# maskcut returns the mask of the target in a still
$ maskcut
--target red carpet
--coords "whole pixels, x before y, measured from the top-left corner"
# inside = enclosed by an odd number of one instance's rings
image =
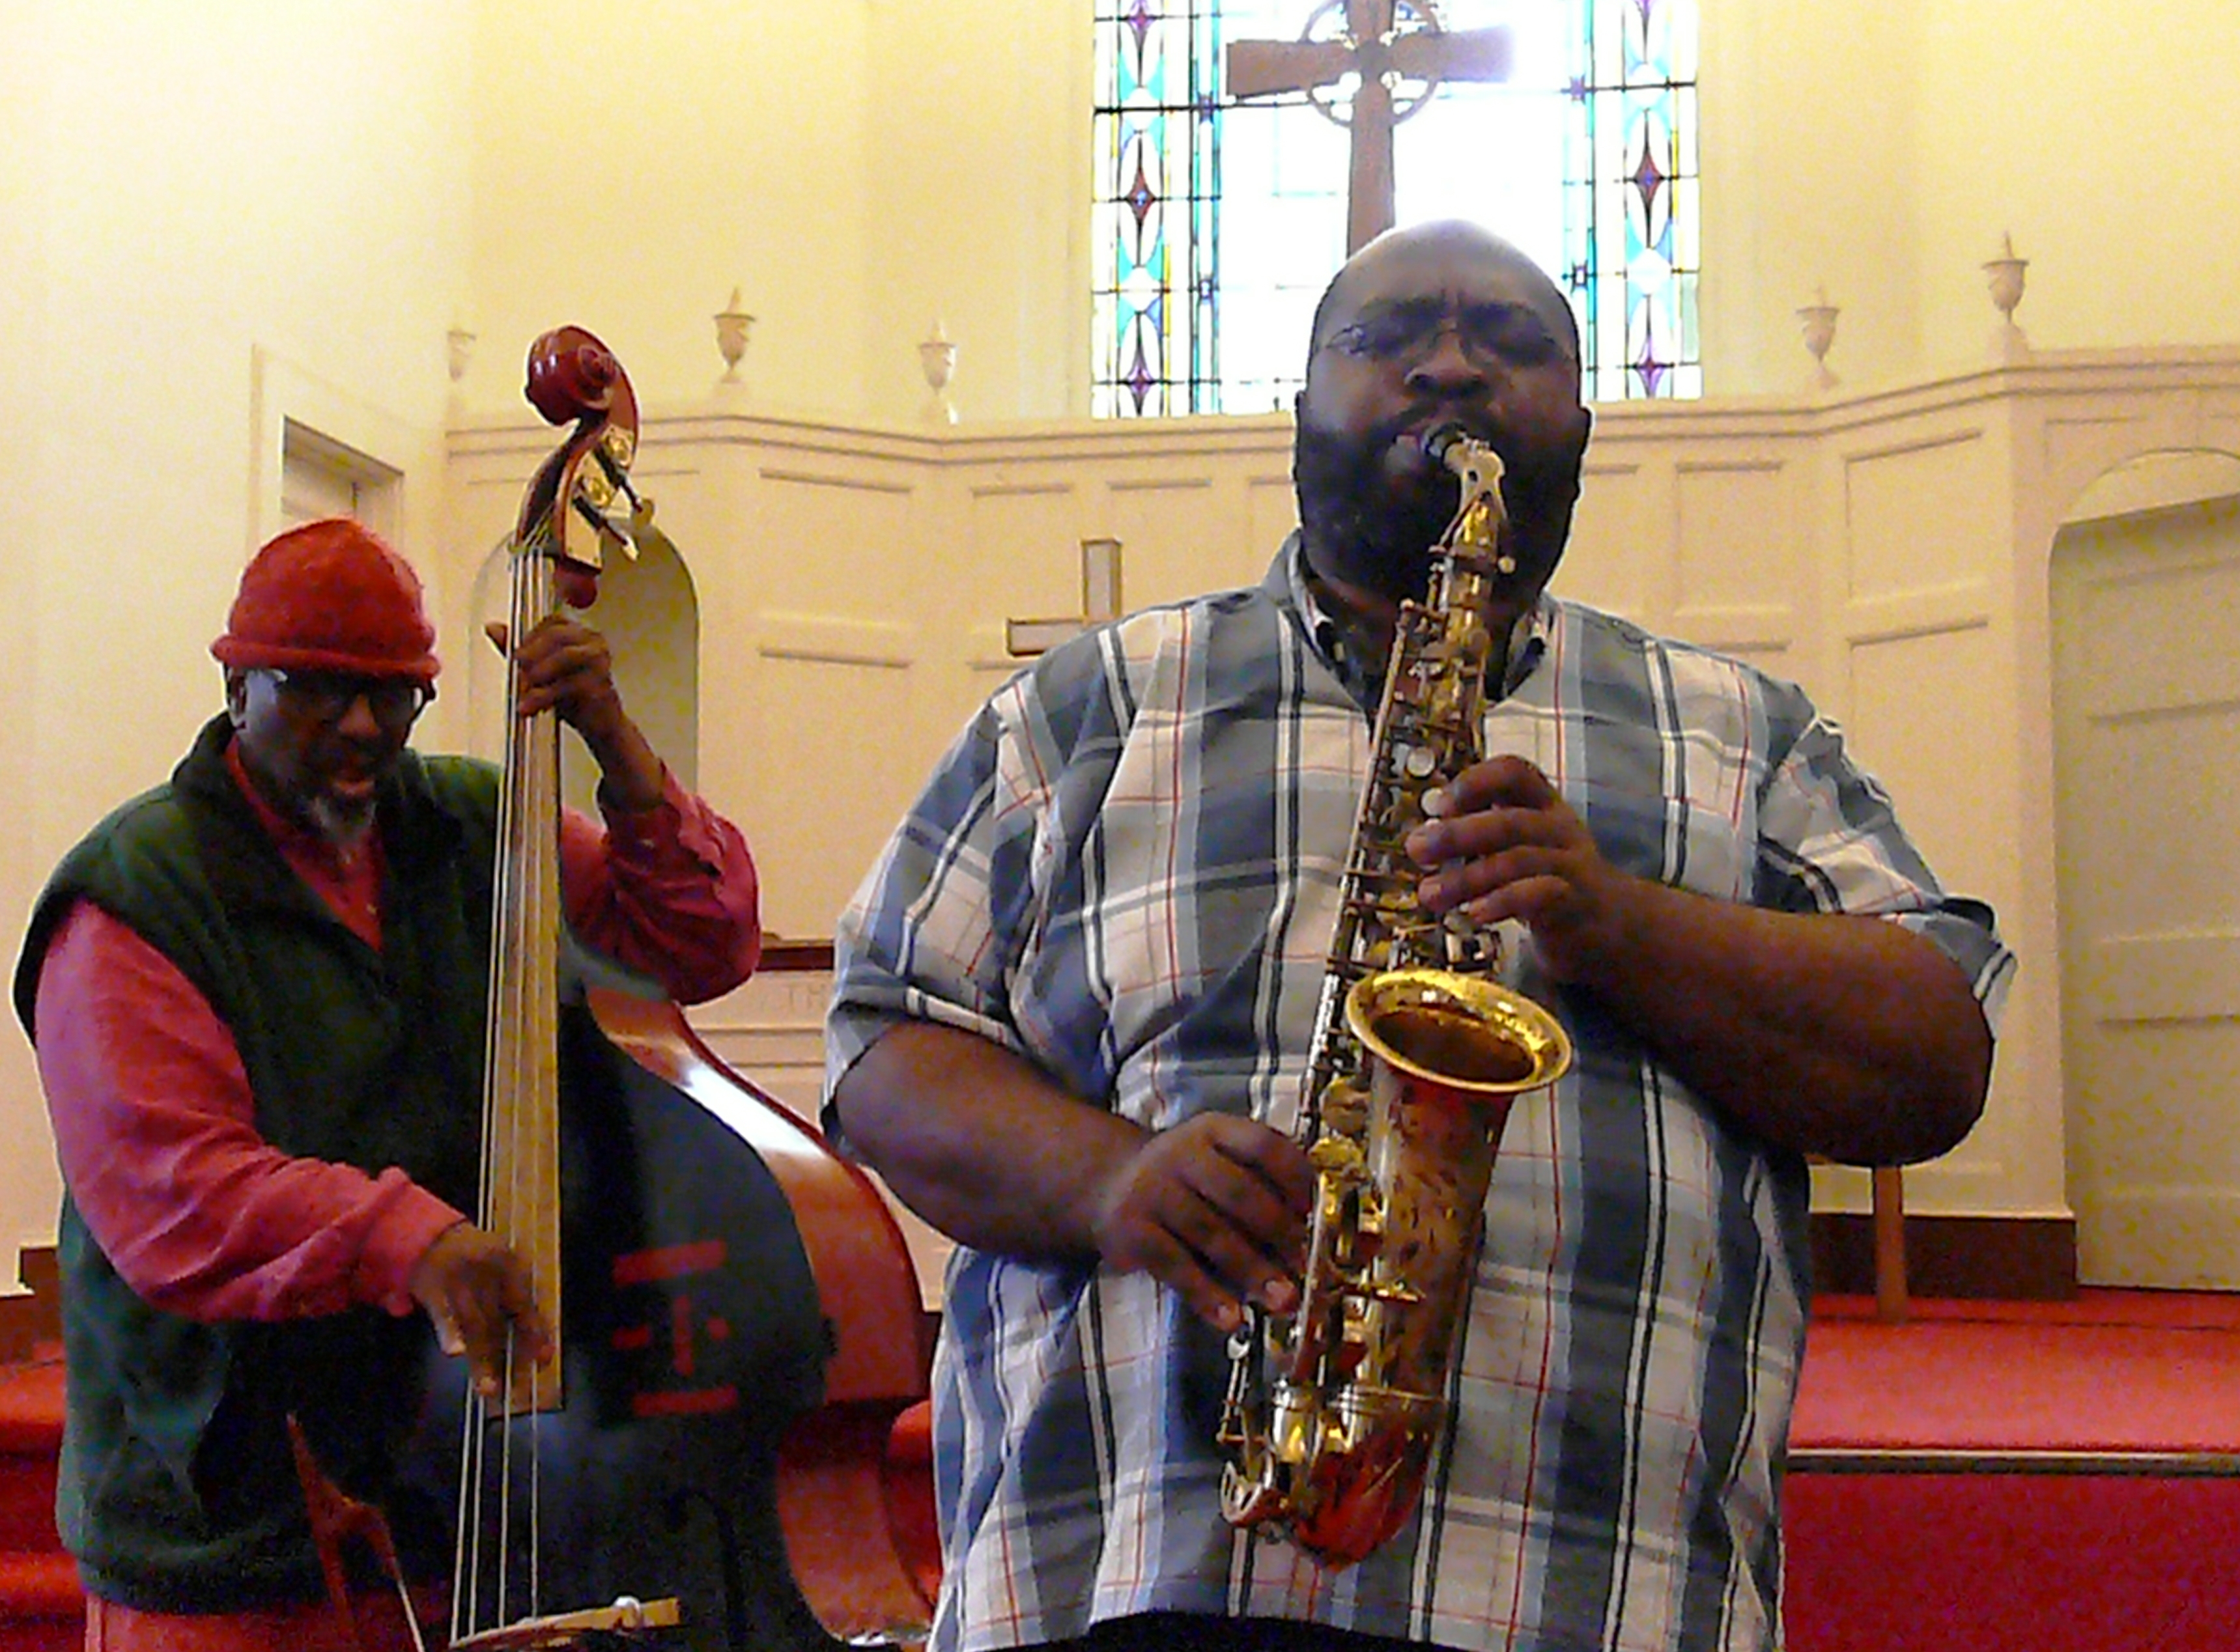
[[[1870,1307],[1831,1298],[1817,1306],[1791,1431],[1791,1449],[2240,1453],[2240,1299],[2200,1293],[2088,1291],[2074,1302],[2057,1303],[1919,1302],[1910,1322],[1893,1326],[1873,1321]]]
[[[63,1399],[62,1367],[57,1355],[28,1365],[0,1369],[0,1652],[75,1652],[83,1645],[83,1601],[72,1562],[62,1551],[54,1524],[55,1456],[60,1441]]]
[[[1906,1325],[1875,1322],[1870,1302],[1830,1298],[1817,1303],[1794,1427],[1790,1474],[1785,1652],[2240,1652],[2240,1296],[2089,1291],[2064,1303],[1917,1302]],[[59,1366],[0,1372],[0,1652],[74,1652],[81,1641],[74,1581],[53,1537],[51,1455],[59,1434]]]
[[[1800,1472],[1789,1480],[1790,1540],[1785,1616],[1788,1652],[2231,1652],[2240,1639],[2240,1481],[2017,1474],[1847,1475]]]
[[[2063,1303],[1920,1302],[1905,1325],[1874,1322],[1871,1303],[1830,1298],[1817,1304],[1794,1424],[1788,1496],[1787,1652],[2202,1652],[2240,1648],[2240,1297],[2190,1293],[2088,1291]]]

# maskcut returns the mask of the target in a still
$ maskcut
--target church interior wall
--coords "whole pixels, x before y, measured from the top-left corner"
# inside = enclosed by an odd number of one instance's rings
[[[17,936],[47,863],[32,824],[43,781],[36,766],[42,588],[59,560],[59,490],[49,485],[56,450],[44,419],[29,418],[0,447],[0,496],[10,501],[10,616],[0,652],[0,695],[13,714],[0,717],[0,771],[7,774],[11,820],[0,836],[0,933]],[[0,177],[8,209],[0,213],[0,341],[9,341],[14,358],[11,392],[27,408],[51,402],[59,363],[27,343],[39,336],[50,303],[43,264],[47,211],[45,183],[18,168]],[[30,1051],[20,1036],[0,1036],[0,1136],[10,1147],[0,1157],[0,1292],[15,1288],[12,1261],[17,1242],[51,1236],[57,1186]],[[34,154],[51,124],[51,90],[42,70],[48,53],[45,19],[30,19],[0,65],[0,156]]]
[[[6,475],[11,571],[19,577],[3,677],[14,694],[5,755],[19,779],[0,916],[13,946],[40,883],[67,845],[110,808],[164,776],[221,698],[219,671],[207,653],[248,550],[277,508],[276,436],[285,403],[384,432],[385,459],[406,472],[402,536],[424,544],[435,518],[444,394],[443,332],[466,278],[465,30],[442,0],[365,0],[316,7],[244,1],[191,6],[9,3],[0,74],[6,236],[0,314],[30,446]],[[52,1238],[59,1189],[30,1057],[20,1036],[0,1041],[0,1255]]]
[[[991,615],[1070,612],[1078,536],[1112,532],[1127,543],[1131,603],[1170,582],[1252,576],[1289,513],[1281,423],[1243,422],[1249,455],[1196,490],[1155,448],[1090,485],[1063,423],[1086,403],[1088,6],[860,0],[784,13],[737,4],[648,8],[623,30],[587,1],[218,1],[178,9],[106,0],[9,0],[0,106],[7,212],[0,213],[0,323],[34,426],[1,462],[18,553],[17,624],[0,679],[26,711],[0,737],[27,803],[0,862],[0,922],[14,935],[53,858],[106,808],[164,774],[218,693],[207,652],[246,549],[269,523],[274,386],[383,431],[407,474],[402,537],[429,573],[456,661],[480,562],[525,470],[467,506],[442,470],[442,430],[515,419],[527,340],[563,319],[591,324],[621,351],[653,413],[800,412],[773,473],[674,461],[662,506],[698,578],[700,749],[750,754],[713,783],[754,832],[770,830],[790,763],[841,763],[903,720],[914,740],[954,724],[1004,664]],[[1979,267],[2007,230],[2033,263],[2020,319],[2038,347],[2217,344],[2234,334],[2220,275],[2240,263],[2240,225],[2211,198],[2239,157],[2202,42],[2213,10],[2177,0],[2010,7],[1705,0],[1705,336],[1720,401],[1794,398],[1808,369],[1792,311],[1821,288],[1843,311],[1831,362],[1849,387],[1906,383],[1981,367],[1993,320]],[[2043,619],[2043,572],[1981,569],[1967,492],[1930,474],[1902,512],[1860,496],[1869,540],[1916,584],[1988,580],[1990,618],[1919,635],[1874,627],[1910,601],[1936,616],[1962,599],[1932,595],[1848,607],[1816,542],[1761,543],[1742,530],[1801,507],[1835,523],[1849,464],[1746,441],[1684,471],[1603,444],[1582,529],[1603,549],[1565,572],[1577,593],[1728,645],[1856,704],[1868,754],[1910,794],[1943,783],[1906,730],[1943,691],[1990,680],[2023,754],[2043,750],[2043,687],[2011,680]],[[28,1053],[0,1040],[0,1240],[49,1241],[57,1189]],[[981,471],[926,459],[916,344],[937,315],[961,347],[957,395],[991,456]],[[2023,775],[2017,817],[1971,837],[1927,813],[1933,851],[2016,891],[2025,940],[2047,942],[1997,830],[2050,838],[2049,805]],[[743,365],[747,396],[721,400],[711,316],[736,284],[757,321]],[[852,842],[777,910],[782,927],[809,929],[860,867]],[[827,701],[861,660],[884,683],[801,749],[792,709]],[[855,819],[886,822],[915,777],[886,764],[855,793]],[[430,712],[430,743],[464,738],[467,696],[447,694]],[[925,638],[961,625],[972,645],[936,669],[916,663]],[[444,331],[463,324],[477,339],[459,383],[445,383]],[[1246,547],[1243,573],[1204,561],[1209,536]],[[1034,552],[975,560],[983,533]],[[2015,1204],[2044,1202],[2036,1168]]]
[[[2240,131],[2229,117],[2230,91],[2216,46],[2231,23],[2229,11],[2211,0],[2150,0],[2138,6],[2075,0],[2034,8],[1922,3],[1917,67],[1923,154],[1936,162],[1921,180],[1920,207],[1924,292],[1981,294],[1980,260],[1997,255],[1998,234],[2011,228],[2018,251],[2033,259],[2021,320],[2038,344],[2091,349],[2224,343],[2237,335],[2230,276],[2240,247],[2221,182],[2240,161]],[[1924,312],[1927,363],[1964,358],[1982,340],[1984,312],[1946,304]]]
[[[916,348],[937,319],[960,349],[952,398],[967,416],[1066,416],[1086,410],[1089,395],[1089,212],[1092,78],[1088,6],[1073,1],[959,0],[949,6],[873,5],[873,264],[867,331],[875,406],[905,417],[919,413],[929,396]],[[958,39],[977,43],[969,53],[956,50]]]
[[[874,25],[907,7],[848,3],[781,10],[754,4],[663,4],[620,12],[595,0],[481,0],[474,6],[471,71],[472,289],[465,321],[478,340],[460,390],[470,407],[518,408],[525,349],[542,330],[570,322],[590,328],[628,363],[642,400],[669,403],[705,396],[723,370],[711,319],[738,287],[742,309],[757,316],[742,373],[770,404],[807,410],[866,411],[871,371],[864,350],[867,273],[890,250],[870,237],[874,156],[867,68]]]
[[[867,0],[789,16],[782,30],[750,7],[664,7],[616,41],[593,0],[481,0],[475,32],[475,322],[482,341],[464,388],[477,408],[512,406],[522,346],[561,315],[597,318],[631,359],[649,403],[701,398],[720,370],[710,318],[736,283],[757,321],[743,370],[759,406],[910,423],[927,399],[915,348],[937,317],[960,348],[955,398],[973,418],[1065,418],[1086,409],[1091,8],[1071,0],[1023,7],[981,0],[930,9]],[[1823,295],[1841,311],[1830,364],[1850,384],[1898,383],[1978,364],[1995,322],[1981,267],[2010,233],[2031,267],[2021,319],[2040,347],[2222,343],[2234,331],[2218,274],[2240,259],[2240,226],[2217,210],[2215,179],[2240,157],[2202,38],[2210,16],[2196,0],[2065,0],[2024,7],[1702,0],[1705,283],[1700,302],[1710,387],[1719,396],[1782,395],[1806,379],[1795,310]]]

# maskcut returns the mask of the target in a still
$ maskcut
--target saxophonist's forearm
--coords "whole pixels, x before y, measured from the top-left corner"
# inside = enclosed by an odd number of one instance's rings
[[[848,1140],[909,1207],[945,1234],[976,1249],[1037,1260],[1095,1256],[1095,1193],[1115,1162],[1140,1147],[1146,1132],[1120,1116],[1067,1095],[1029,1061],[988,1040],[957,1028],[914,1022],[896,1027],[871,1046],[841,1082],[833,1099]]]
[[[1696,1089],[1769,1142],[1853,1162],[1903,1162],[1937,1156],[1957,1143],[1980,1115],[1988,1082],[1992,1043],[1982,1011],[1960,969],[1931,943],[1895,923],[1865,916],[1782,914],[1710,899],[1641,880],[1629,880],[1618,941],[1578,981],[1594,991]]]

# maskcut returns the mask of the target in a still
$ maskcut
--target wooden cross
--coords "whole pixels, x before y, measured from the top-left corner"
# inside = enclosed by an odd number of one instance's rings
[[[1121,541],[1108,537],[1081,540],[1082,613],[1077,618],[1006,619],[1006,649],[1013,657],[1026,658],[1038,656],[1091,625],[1117,618],[1121,613]]]
[[[1504,27],[1447,32],[1427,0],[1323,0],[1297,41],[1237,41],[1226,49],[1229,93],[1238,100],[1302,90],[1326,117],[1350,128],[1348,256],[1395,223],[1393,128],[1428,101],[1443,80],[1490,82],[1507,78],[1513,52],[1510,34]],[[1350,73],[1359,77],[1348,117],[1341,117],[1321,92]],[[1316,27],[1343,10],[1344,31],[1335,38],[1314,38]]]

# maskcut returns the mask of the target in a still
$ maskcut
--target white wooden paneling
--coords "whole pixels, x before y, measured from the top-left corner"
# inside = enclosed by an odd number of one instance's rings
[[[901,554],[915,543],[911,516],[912,488],[907,484],[825,463],[804,463],[791,461],[763,466],[758,469],[755,521],[723,540],[733,556],[752,550],[759,604],[766,610],[810,613],[829,610],[839,594],[850,611],[885,618],[901,618],[910,610],[911,586],[892,576]]]
[[[1677,603],[1670,623],[1676,633],[1710,647],[1746,654],[1777,654],[1788,647],[1798,625],[1795,598],[1804,583],[1802,575],[1809,531],[1795,480],[1777,458],[1740,456],[1685,460],[1676,470]]]
[[[1126,598],[1130,608],[1170,602],[1257,577],[1260,568],[1243,569],[1233,562],[1243,539],[1243,523],[1231,520],[1230,498],[1208,468],[1200,465],[1168,477],[1120,476],[1107,482],[1099,505],[1100,530],[1121,540],[1123,550]]]
[[[979,551],[981,562],[1004,569],[1004,577],[986,582],[993,594],[1011,605],[1006,617],[1056,617],[1079,615],[1081,577],[1079,547],[1083,506],[1076,489],[1063,479],[1051,478],[1032,485],[973,485],[964,528],[968,543]]]
[[[1851,650],[1851,705],[1844,728],[1854,754],[1883,781],[1916,845],[1949,885],[1991,896],[1986,881],[2005,883],[2011,849],[1984,840],[1977,828],[1983,793],[1996,784],[2002,758],[1980,749],[1970,731],[1994,724],[2000,714],[1986,629],[1971,625],[1857,645]]]
[[[2062,1215],[2068,1209],[2055,816],[2045,567],[2061,514],[2113,463],[2240,434],[2240,350],[2064,356],[1905,387],[1775,403],[1603,406],[1572,546],[1556,589],[1797,676],[1846,724],[1950,884],[1991,900],[2022,955],[1987,1119],[1964,1150],[1908,1175],[1909,1205],[1921,1213]],[[706,407],[646,417],[641,463],[691,473],[673,483],[702,629],[702,788],[748,827],[766,874],[773,928],[817,935],[970,708],[1017,665],[1002,649],[1005,617],[1075,607],[1082,536],[1122,539],[1130,606],[1257,578],[1291,520],[1289,422],[1269,417],[912,429],[853,428]],[[470,570],[551,437],[526,419],[454,432],[445,540]],[[1839,1209],[1854,1196],[1840,1177],[1817,1179]],[[2127,864],[2117,880],[2149,893],[2149,869]],[[457,652],[465,616],[454,608],[442,645]]]
[[[1558,593],[1659,629],[1670,625],[1677,601],[1675,549],[1677,520],[1670,463],[1648,464],[1629,453],[1622,459],[1596,458],[1591,454],[1574,518],[1571,544],[1551,584]]]
[[[1998,556],[2011,552],[2011,528],[2006,519],[2006,490],[1977,428],[1912,435],[1897,444],[1849,455],[1845,469],[1848,592],[1854,601],[1943,585],[1962,578],[1982,577]]]

